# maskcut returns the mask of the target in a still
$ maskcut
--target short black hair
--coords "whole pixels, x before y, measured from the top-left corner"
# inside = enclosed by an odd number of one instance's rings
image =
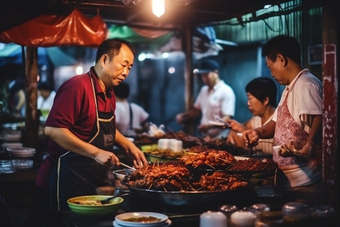
[[[287,57],[300,64],[301,62],[301,48],[299,42],[293,37],[286,35],[279,35],[269,40],[264,46],[262,52],[262,56],[264,57],[268,56],[267,57],[274,62],[275,62],[276,58],[278,54],[282,54],[285,57]]]
[[[44,82],[39,83],[38,86],[38,90],[44,90],[51,91],[52,89],[49,83],[44,81]]]
[[[116,96],[117,97],[123,99],[129,98],[128,97],[130,93],[130,89],[129,84],[125,82],[122,82],[118,85],[113,87],[114,92]]]
[[[97,50],[96,59],[95,61],[98,62],[102,55],[106,54],[110,56],[111,59],[114,56],[118,55],[122,45],[124,44],[128,46],[132,52],[135,57],[135,51],[132,45],[132,44],[125,40],[117,38],[110,38],[112,39],[107,39],[101,43]]]
[[[257,77],[249,82],[246,86],[245,89],[246,92],[249,93],[263,103],[263,102],[268,96],[269,100],[269,105],[275,107],[277,106],[276,98],[277,96],[277,88],[276,84],[273,80],[268,77]]]

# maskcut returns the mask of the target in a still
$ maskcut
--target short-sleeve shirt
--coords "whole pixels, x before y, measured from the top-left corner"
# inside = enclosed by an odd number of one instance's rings
[[[96,122],[96,109],[95,100],[91,83],[90,74],[93,80],[96,93],[99,111],[112,111],[114,114],[115,106],[115,97],[112,89],[107,89],[106,94],[107,98],[106,100],[100,86],[98,77],[92,67],[89,73],[75,76],[71,78],[61,85],[61,86],[58,90],[54,100],[54,103],[46,121],[45,126],[64,128],[68,129],[80,139],[87,142],[93,137],[92,132]],[[48,151],[51,156],[63,154],[66,150],[65,150],[52,140],[50,140],[48,146]]]
[[[142,123],[149,117],[149,114],[140,106],[134,103],[130,103],[126,101],[121,101],[123,102],[117,102],[116,105],[115,116],[116,114],[116,125],[118,130],[124,135],[134,135],[136,134],[133,129],[136,128],[140,128]],[[131,106],[133,118],[132,116],[132,128],[131,130],[130,113],[129,105]]]
[[[287,105],[290,112],[293,117],[298,124],[305,129],[306,132],[309,133],[309,128],[304,122],[309,120],[303,120],[302,115],[322,115],[322,110],[323,96],[322,85],[321,81],[307,70],[305,70],[298,79],[298,76],[289,84],[283,92],[278,106],[281,106],[286,97],[289,91],[287,99]],[[277,121],[277,108],[273,116],[273,121]]]
[[[209,87],[206,85],[202,87],[194,104],[195,108],[200,109],[202,113],[201,124],[208,124],[208,121],[215,120],[215,117],[222,117],[226,115],[235,116],[235,111],[236,99],[235,94],[232,88],[223,81],[218,82],[213,88],[209,90]]]
[[[56,92],[55,91],[51,91],[49,96],[45,99],[41,96],[38,97],[37,102],[37,109],[43,109],[50,110],[53,104],[54,98],[56,94]]]

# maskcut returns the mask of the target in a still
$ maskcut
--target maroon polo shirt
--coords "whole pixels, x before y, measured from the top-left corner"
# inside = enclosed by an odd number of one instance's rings
[[[114,113],[116,105],[113,89],[107,89],[106,95],[107,97],[106,101],[99,84],[98,77],[95,72],[93,67],[91,67],[90,72],[85,74],[74,76],[62,84],[58,90],[51,110],[46,121],[45,126],[48,126],[68,129],[79,138],[84,141],[89,141],[93,135],[92,133],[96,123],[96,109],[91,80],[89,74],[93,78],[97,99],[99,111],[104,111],[106,112],[111,111]],[[67,151],[50,139],[48,145],[48,152],[50,156],[47,157],[42,164],[36,182],[38,186],[48,189],[49,175],[51,167],[52,161],[59,157],[59,156]]]
[[[112,89],[108,89],[107,94],[108,99],[105,101],[104,94],[100,87],[97,75],[92,67],[89,73],[75,76],[71,78],[63,84],[59,88],[55,97],[53,106],[46,121],[45,126],[57,127],[62,128],[67,128],[79,138],[84,141],[89,141],[96,122],[96,109],[92,86],[89,75],[92,76],[95,86],[99,111],[104,111],[106,112],[115,110],[115,97]],[[48,146],[48,151],[50,155],[60,155],[66,151],[52,140],[50,140]]]

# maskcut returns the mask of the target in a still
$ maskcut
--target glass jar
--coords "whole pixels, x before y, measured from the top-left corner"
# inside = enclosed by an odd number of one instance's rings
[[[282,227],[283,225],[283,221],[282,212],[280,211],[264,211],[259,214],[257,219],[255,222],[255,227]]]
[[[311,209],[307,204],[299,202],[287,202],[282,208],[282,210],[283,222],[285,226],[300,227],[305,226],[309,226],[310,222],[309,222],[311,215]]]

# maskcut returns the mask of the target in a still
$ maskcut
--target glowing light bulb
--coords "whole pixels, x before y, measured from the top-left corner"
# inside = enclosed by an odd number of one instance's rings
[[[165,10],[164,0],[152,0],[152,10],[153,14],[157,16],[158,17],[162,16],[164,14]]]

